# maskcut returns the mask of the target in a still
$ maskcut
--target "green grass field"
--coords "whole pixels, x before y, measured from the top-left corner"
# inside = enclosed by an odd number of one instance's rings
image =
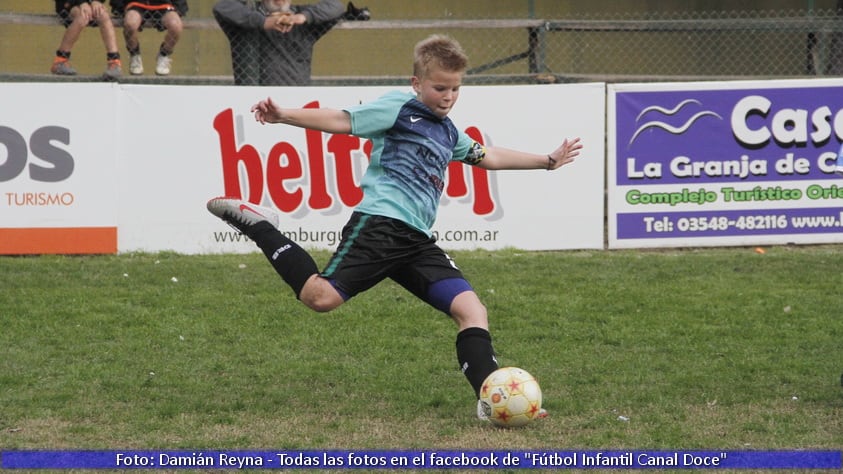
[[[524,368],[539,378],[550,417],[517,430],[496,429],[475,419],[473,393],[456,365],[454,323],[389,281],[329,314],[315,314],[303,308],[260,255],[183,256],[169,253],[71,257],[0,257],[0,446],[4,449],[489,449],[719,449],[730,450],[839,449],[843,444],[842,246],[769,247],[763,255],[747,248],[645,251],[516,252],[452,252],[487,307],[500,363]]]

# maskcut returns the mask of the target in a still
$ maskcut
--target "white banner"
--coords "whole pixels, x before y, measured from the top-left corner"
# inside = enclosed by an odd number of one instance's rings
[[[117,202],[118,192],[115,180],[119,138],[115,128],[119,92],[115,84],[57,84],[18,83],[0,85],[0,228],[0,254],[53,253],[114,253],[117,249]]]
[[[63,189],[54,189],[27,171],[19,171],[21,141],[7,131],[0,139],[10,153],[0,164],[2,195],[0,227],[75,226],[117,225],[119,252],[170,250],[183,253],[252,252],[257,248],[204,209],[208,198],[232,193],[282,212],[281,230],[307,248],[333,249],[348,215],[360,198],[359,183],[367,163],[367,143],[354,137],[324,134],[281,125],[260,125],[253,120],[249,106],[269,95],[284,107],[345,107],[375,99],[393,87],[288,88],[82,84],[4,84],[0,87],[11,106],[3,108],[0,126],[14,130],[28,142],[37,129],[60,121],[70,144],[52,137],[53,155],[33,150],[28,163],[64,153],[74,156],[73,185],[65,178]],[[574,164],[551,173],[542,170],[489,172],[464,165],[452,165],[434,231],[445,249],[575,249],[603,247],[604,118],[605,84],[565,85],[462,87],[460,100],[451,115],[456,125],[486,144],[541,153],[551,152],[565,137],[582,137],[586,149]],[[35,212],[9,198],[36,192],[74,193],[75,201],[67,205],[51,201]],[[48,104],[49,114],[32,113],[33,104]]]

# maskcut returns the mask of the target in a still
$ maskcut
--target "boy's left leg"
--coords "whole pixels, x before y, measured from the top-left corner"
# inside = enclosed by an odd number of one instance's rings
[[[122,75],[122,65],[113,23],[107,11],[103,11],[96,19],[99,26],[102,40],[106,50],[106,56],[107,62],[106,69],[103,75],[105,79],[111,80],[115,80]]]
[[[179,40],[183,30],[183,23],[180,16],[175,10],[164,12],[161,22],[163,27],[166,32],[160,51],[168,55],[172,54]]]
[[[77,75],[76,70],[71,66],[70,61],[71,50],[81,35],[82,31],[87,27],[88,21],[84,14],[83,8],[88,10],[90,16],[90,5],[84,3],[83,5],[75,6],[68,11],[64,10],[57,11],[60,15],[66,27],[66,29],[59,46],[51,68],[51,73],[59,75]]]
[[[459,293],[454,297],[450,307],[450,314],[459,327],[456,342],[457,356],[461,370],[473,388],[478,399],[483,382],[490,374],[499,368],[488,327],[488,320],[485,306],[482,304],[474,291],[470,290]],[[431,286],[435,288],[435,284]]]
[[[489,328],[486,309],[451,258],[431,241],[420,244],[422,248],[413,260],[399,271],[392,274],[391,278],[421,299],[451,317],[458,326],[456,349],[459,367],[469,382],[478,398],[483,383],[488,375],[498,368]]]
[[[181,18],[176,11],[172,10],[164,13],[160,23],[166,32],[164,39],[160,47],[156,62],[156,74],[161,75],[170,75],[172,60],[171,56],[182,32],[183,26]]]
[[[143,20],[141,13],[135,9],[130,9],[125,12],[123,19],[123,34],[127,50],[132,57],[140,54],[140,46],[138,34],[141,28]]]

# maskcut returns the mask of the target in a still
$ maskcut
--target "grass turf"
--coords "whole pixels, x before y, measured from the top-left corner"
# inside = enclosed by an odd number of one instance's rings
[[[518,430],[499,430],[475,420],[473,393],[456,365],[453,322],[387,281],[328,315],[306,311],[259,254],[190,256],[169,253],[68,257],[0,257],[0,445],[5,449],[427,449],[839,449],[843,444],[840,290],[841,246],[770,247],[763,255],[746,248],[637,251],[522,252],[515,250],[452,253],[488,308],[500,364],[523,367],[539,378],[550,417]]]

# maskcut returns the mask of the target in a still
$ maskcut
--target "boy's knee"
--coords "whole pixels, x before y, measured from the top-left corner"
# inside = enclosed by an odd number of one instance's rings
[[[461,330],[470,327],[476,327],[488,329],[488,321],[487,308],[479,299],[474,291],[467,291],[458,295],[454,299],[451,306],[450,314]]]
[[[340,306],[345,301],[333,286],[326,280],[316,275],[314,275],[304,286],[298,296],[299,300],[309,308],[320,313],[328,312]]]
[[[303,292],[299,298],[301,302],[314,311],[321,313],[329,312],[339,306],[342,302],[326,296],[324,295],[306,294]]]
[[[141,16],[135,10],[130,10],[124,15],[123,22],[123,26],[125,30],[129,30],[133,31],[138,30],[142,22]]]

